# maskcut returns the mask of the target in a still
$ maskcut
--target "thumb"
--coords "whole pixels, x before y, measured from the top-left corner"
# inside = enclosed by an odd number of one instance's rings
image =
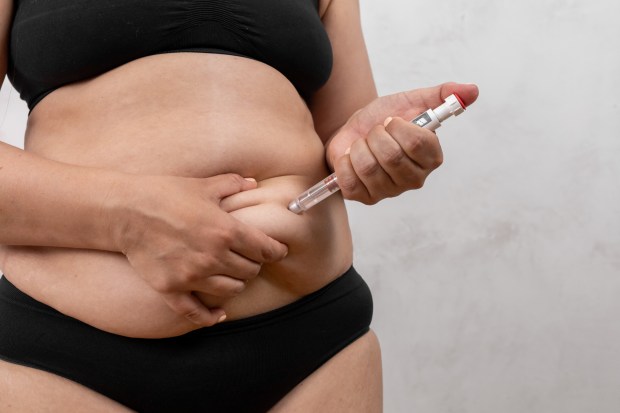
[[[253,189],[257,187],[256,179],[248,178],[244,178],[240,175],[230,173],[232,174],[225,174],[212,177],[206,179],[208,182],[208,192],[218,201],[228,196],[247,190]]]
[[[439,85],[436,87],[435,93],[437,93],[437,88],[439,100],[436,104],[442,104],[447,97],[452,94],[456,94],[462,100],[466,107],[470,106],[472,104],[477,100],[479,93],[478,85],[469,83],[469,84],[450,82]]]
[[[386,117],[390,116],[395,117],[401,117],[405,119],[412,119],[428,109],[432,109],[444,103],[445,98],[452,94],[457,94],[466,107],[474,103],[478,97],[479,91],[477,85],[451,82],[447,82],[436,86],[405,91],[382,97],[379,98],[370,104],[371,110],[362,112],[358,123],[361,129],[367,130],[379,122],[383,122]]]
[[[415,107],[420,106],[420,110],[425,110],[434,108],[444,103],[444,99],[453,94],[457,94],[467,108],[477,100],[479,93],[478,85],[452,82],[447,82],[433,87],[419,89],[403,92],[405,104],[410,107]]]

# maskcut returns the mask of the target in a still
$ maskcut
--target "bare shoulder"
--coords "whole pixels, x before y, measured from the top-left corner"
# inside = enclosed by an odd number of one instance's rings
[[[11,22],[13,15],[13,0],[0,0],[0,86],[2,85],[7,68],[8,50],[8,41]]]

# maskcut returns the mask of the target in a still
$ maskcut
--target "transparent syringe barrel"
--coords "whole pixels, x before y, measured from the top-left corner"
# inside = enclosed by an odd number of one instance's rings
[[[298,213],[307,210],[340,189],[337,182],[337,177],[335,173],[333,173],[300,195],[289,204],[289,209],[294,212]]]

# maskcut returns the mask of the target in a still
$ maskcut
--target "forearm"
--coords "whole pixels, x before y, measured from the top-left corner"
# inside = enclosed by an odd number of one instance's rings
[[[124,174],[114,171],[74,166],[45,159],[0,142],[0,244],[10,245],[48,246],[110,250],[118,250],[117,235],[120,223],[114,218],[120,207],[115,195],[119,184],[123,180]]]

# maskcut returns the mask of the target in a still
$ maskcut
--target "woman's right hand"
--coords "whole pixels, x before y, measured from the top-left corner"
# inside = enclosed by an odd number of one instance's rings
[[[255,228],[242,223],[220,208],[220,201],[229,195],[256,188],[256,181],[247,179],[235,174],[226,174],[203,179],[166,176],[137,176],[128,187],[123,184],[124,195],[114,201],[119,205],[117,218],[111,217],[111,227],[119,249],[123,252],[136,272],[153,288],[160,293],[163,299],[172,310],[198,325],[209,326],[223,320],[225,315],[222,309],[216,308],[209,309],[191,292],[195,291],[221,297],[234,297],[244,289],[246,281],[257,276],[263,263],[279,261],[285,257],[288,251],[287,247]]]

